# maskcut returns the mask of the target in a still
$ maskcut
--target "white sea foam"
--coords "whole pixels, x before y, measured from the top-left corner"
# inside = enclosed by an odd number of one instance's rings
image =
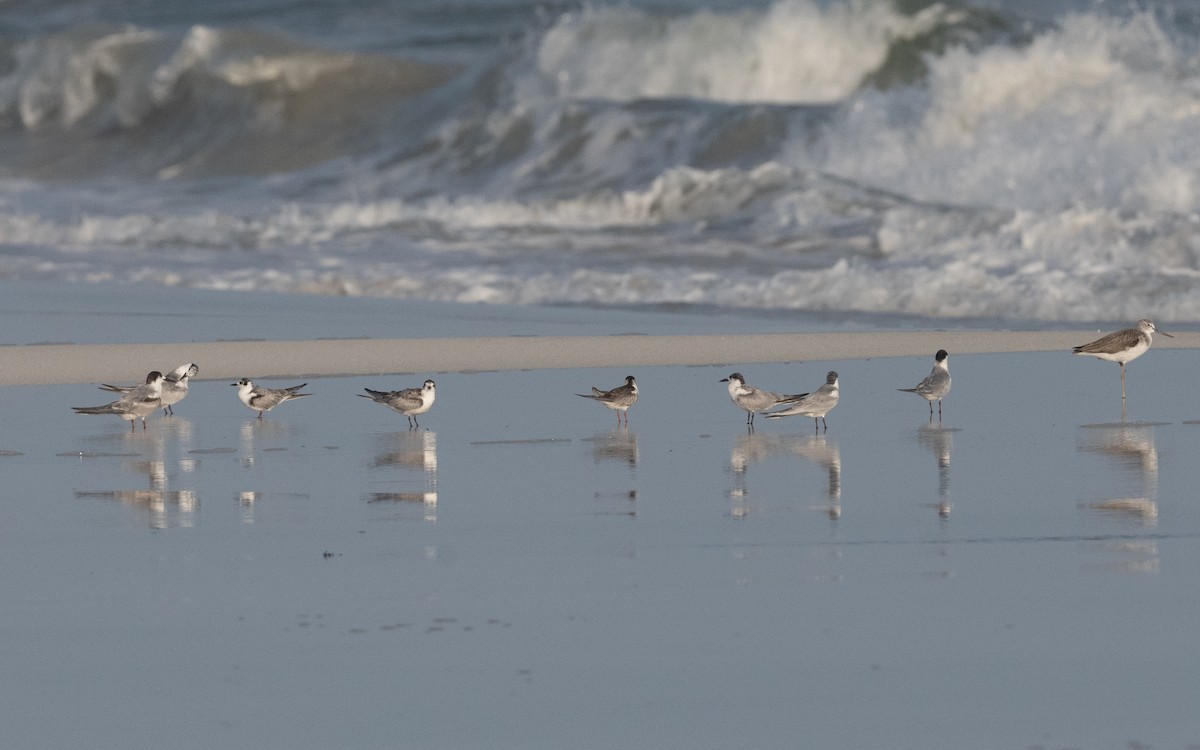
[[[0,180],[0,276],[405,297],[466,302],[706,305],[941,317],[1200,320],[1200,71],[1197,42],[1159,14],[1060,13],[1051,23],[1015,24],[989,35],[977,8],[934,5],[911,17],[884,3],[783,0],[762,8],[727,11],[590,6],[549,21],[461,77],[376,52],[334,49],[273,32],[190,23],[168,29],[99,25],[53,30],[16,43],[13,68],[0,76],[0,109],[24,130],[1,130],[0,167],[17,177]],[[101,177],[40,182],[41,176],[78,173]],[[912,81],[894,76],[908,54]],[[408,102],[410,84],[433,95]]]
[[[1168,40],[1152,17],[1141,15],[1128,19],[1070,16],[1023,47],[994,45],[976,53],[959,48],[929,59],[930,75],[926,86],[908,91],[863,93],[849,105],[826,141],[818,164],[796,143],[795,161],[929,200],[1043,209],[1090,205],[1139,210],[1194,211],[1196,186],[1185,174],[1200,169],[1200,84],[1190,62],[1195,57],[1190,43]]]
[[[884,61],[895,40],[912,37],[948,20],[951,11],[936,3],[915,16],[902,15],[886,3],[859,1],[820,5],[809,0],[780,0],[766,9],[727,13],[701,11],[669,19],[625,7],[589,7],[565,16],[542,38],[537,55],[540,71],[556,83],[560,97],[630,100],[650,98],[688,98],[735,102],[818,103],[839,101],[853,93]]]

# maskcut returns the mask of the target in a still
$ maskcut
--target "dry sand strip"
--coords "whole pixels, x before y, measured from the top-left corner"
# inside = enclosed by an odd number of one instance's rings
[[[86,345],[56,344],[0,347],[0,385],[52,384],[141,381],[149,368],[167,369],[193,361],[201,366],[201,379],[294,378],[504,370],[682,365],[727,365],[735,367],[750,363],[821,361],[931,355],[941,347],[955,355],[987,353],[1063,351],[1097,338],[1103,331],[1051,331],[1033,332],[958,330],[950,331],[712,335],[625,335],[574,337],[509,337],[422,339],[350,339],[295,341],[239,341],[163,344]],[[1182,332],[1173,339],[1155,337],[1155,348],[1200,348],[1200,333]]]

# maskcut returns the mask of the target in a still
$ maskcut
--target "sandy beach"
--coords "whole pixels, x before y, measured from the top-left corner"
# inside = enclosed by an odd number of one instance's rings
[[[7,492],[0,516],[5,675],[0,681],[6,739],[16,746],[325,747],[783,747],[1187,747],[1200,741],[1196,683],[1194,570],[1200,563],[1200,511],[1194,503],[1200,412],[1186,376],[1198,363],[1195,334],[1181,329],[1128,367],[1126,418],[1121,417],[1117,366],[1066,352],[1096,331],[785,330],[786,321],[610,311],[405,308],[405,318],[428,336],[373,338],[391,325],[373,301],[291,300],[207,329],[203,321],[243,302],[236,294],[185,294],[201,323],[169,320],[145,343],[124,323],[121,297],[97,295],[82,313],[0,348],[5,422],[0,451]],[[152,416],[145,431],[112,417],[72,415],[69,406],[104,402],[96,382],[190,360],[203,375],[172,417]],[[838,370],[843,398],[820,434],[806,417],[746,424],[719,381],[736,369],[762,388],[810,391]],[[426,376],[437,380],[438,400],[413,431],[402,416],[356,395],[364,388],[416,387]],[[227,384],[240,375],[288,386],[306,379],[313,396],[282,405],[258,422]],[[928,374],[934,348],[949,348],[955,384],[938,422],[920,397],[896,392]],[[612,412],[573,394],[617,385],[632,372],[643,394],[619,430]],[[105,318],[123,320],[100,341],[62,337]],[[218,340],[245,323],[266,341]]]
[[[162,290],[137,290],[149,299],[132,314],[117,301],[126,286],[101,286],[100,291],[66,285],[0,283],[7,309],[18,319],[8,335],[24,338],[0,342],[0,385],[69,384],[143,379],[146,362],[204,362],[200,379],[235,379],[252,372],[258,378],[323,377],[496,370],[725,365],[928,356],[941,347],[957,354],[994,354],[1024,352],[1065,352],[1104,333],[1108,330],[990,330],[979,326],[950,330],[819,330],[788,332],[787,316],[757,317],[652,314],[543,307],[525,308],[401,303],[396,301],[311,299],[306,308],[295,296]],[[1155,348],[1200,348],[1200,332],[1181,331],[1172,338],[1157,337]],[[78,308],[58,310],[49,322],[47,303],[84,294]],[[403,338],[390,335],[397,327],[417,333]],[[800,328],[819,328],[821,321],[801,320]]]

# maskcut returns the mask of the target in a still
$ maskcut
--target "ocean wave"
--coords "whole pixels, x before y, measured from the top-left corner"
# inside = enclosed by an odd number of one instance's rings
[[[887,84],[912,81],[920,76],[922,54],[965,42],[988,29],[1002,29],[997,15],[968,7],[934,3],[907,14],[893,4],[863,0],[824,5],[808,0],[780,0],[767,8],[726,13],[701,11],[671,18],[628,7],[590,7],[565,15],[542,37],[538,50],[538,68],[564,98],[591,98],[623,101],[678,98],[736,103],[820,104],[843,101],[866,83]]]
[[[777,0],[761,7],[722,12],[686,5],[589,7],[545,16],[460,67],[411,62],[401,51],[348,51],[272,31],[193,24],[178,31],[97,24],[31,35],[10,49],[13,64],[0,67],[0,170],[23,178],[0,180],[0,275],[508,303],[695,305],[915,316],[1050,319],[1200,318],[1200,41],[1156,13],[1089,10],[1028,22],[966,5],[927,4],[905,11],[888,2]],[[451,19],[432,38],[461,39]]]
[[[1187,175],[1200,173],[1200,84],[1196,40],[1169,35],[1155,18],[1145,13],[1122,18],[1070,14],[1023,45],[996,45],[978,50],[955,48],[929,60],[929,76],[920,88],[858,96],[831,124],[816,164],[809,149],[796,144],[786,161],[826,170],[921,199],[1018,208],[1064,208],[1077,205],[1132,210],[1195,211],[1200,186]]]
[[[0,130],[0,137],[19,143],[18,156],[1,167],[26,177],[70,177],[103,173],[164,177],[270,173],[298,169],[362,150],[365,134],[376,133],[399,101],[427,92],[455,75],[454,68],[385,57],[329,51],[276,34],[247,29],[195,26],[182,35],[142,28],[95,25],[29,38],[10,50],[13,63],[0,82],[0,113],[12,126]]]
[[[168,216],[81,217],[68,226],[25,215],[0,212],[0,230],[12,243],[1,273],[11,277],[149,283],[223,289],[387,296],[444,301],[525,304],[713,305],[736,308],[913,315],[935,318],[1012,318],[1060,320],[1133,319],[1151,310],[1164,319],[1200,319],[1200,220],[1180,214],[1134,214],[1116,210],[1077,207],[1058,212],[960,207],[916,202],[776,165],[741,173],[733,170],[668,174],[651,189],[626,195],[597,194],[592,202],[448,201],[347,203],[247,217],[209,210]]]

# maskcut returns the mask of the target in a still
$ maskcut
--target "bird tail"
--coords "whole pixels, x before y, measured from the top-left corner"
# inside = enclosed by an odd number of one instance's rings
[[[386,396],[386,392],[374,390],[368,388],[364,388],[365,394],[357,394],[358,396],[371,399],[377,401]]]
[[[108,384],[101,384],[98,388],[102,390],[120,393],[124,393],[129,391],[130,387],[116,386]]]
[[[793,409],[784,409],[777,411],[763,414],[764,417],[768,419],[775,419],[793,416],[797,416],[798,412],[794,411],[794,406]]]
[[[787,395],[783,396],[779,399],[779,403],[794,403],[808,397],[811,393],[802,393],[804,394]]]
[[[103,405],[105,406],[85,407],[71,407],[78,414],[82,414],[97,415],[114,413],[113,409],[111,405]]]

